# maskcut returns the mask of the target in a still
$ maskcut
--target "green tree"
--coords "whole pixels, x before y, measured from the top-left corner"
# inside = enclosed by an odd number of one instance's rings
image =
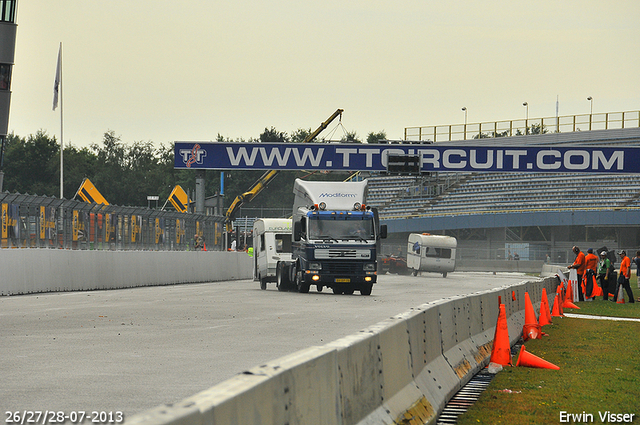
[[[387,139],[387,135],[385,131],[384,130],[376,133],[372,132],[368,133],[367,139],[367,143],[370,144],[375,144],[380,143],[385,140]]]
[[[290,141],[293,143],[302,143],[312,132],[311,128],[307,129],[302,129],[302,128],[295,131],[291,134]]]
[[[259,137],[259,141],[263,143],[273,143],[288,142],[289,138],[286,132],[281,132],[277,131],[273,126],[269,129],[265,128],[265,130]]]
[[[64,149],[63,159],[64,163],[64,197],[67,199],[72,199],[77,191],[84,178],[87,177],[93,182],[93,173],[95,169],[97,159],[96,155],[87,148],[79,149],[71,145]]]
[[[341,138],[340,142],[343,143],[362,143],[355,132],[346,132],[346,134]]]
[[[38,130],[35,135],[30,135],[27,139],[21,138],[12,134],[7,137],[5,149],[4,168],[5,177],[3,190],[14,192],[53,196],[59,193],[59,161],[55,161],[59,156],[59,147],[54,137],[49,137],[44,130]]]

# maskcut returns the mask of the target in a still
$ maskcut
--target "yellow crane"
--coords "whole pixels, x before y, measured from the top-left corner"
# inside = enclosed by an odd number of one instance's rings
[[[231,233],[232,229],[232,221],[237,213],[238,209],[242,206],[244,202],[251,202],[268,184],[272,180],[276,177],[280,170],[271,170],[265,172],[246,192],[237,196],[232,203],[226,213],[226,230]],[[337,109],[334,113],[315,130],[304,139],[302,143],[307,143],[312,141],[336,118],[342,115],[343,109]]]

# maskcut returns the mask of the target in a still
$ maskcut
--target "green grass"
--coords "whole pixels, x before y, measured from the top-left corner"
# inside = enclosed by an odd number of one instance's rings
[[[608,423],[600,421],[599,412],[606,412],[635,414],[633,423],[640,423],[640,322],[617,321],[553,317],[553,324],[542,328],[547,335],[543,339],[527,341],[525,345],[528,352],[559,366],[560,370],[519,367],[506,367],[496,375],[488,388],[470,410],[459,418],[458,424],[559,424],[561,411],[573,414],[591,413],[594,421],[574,422],[569,423]],[[565,312],[595,315],[640,318],[640,303],[630,304],[620,304],[598,300],[593,302],[576,303],[581,310],[566,309]],[[517,360],[517,355],[513,355],[513,365]]]

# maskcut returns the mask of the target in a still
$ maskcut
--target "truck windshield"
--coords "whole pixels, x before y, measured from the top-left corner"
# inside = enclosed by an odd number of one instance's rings
[[[372,217],[361,216],[354,218],[327,216],[314,216],[309,217],[309,239],[320,239],[324,240],[328,239],[339,240],[370,240],[374,239],[374,229]]]

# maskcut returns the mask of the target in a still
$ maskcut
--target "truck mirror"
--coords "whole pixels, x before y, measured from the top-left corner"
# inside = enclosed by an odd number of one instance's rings
[[[381,225],[380,226],[380,238],[383,239],[387,238],[387,225],[385,224]]]
[[[295,221],[294,224],[294,241],[296,241],[296,242],[301,240],[302,226],[300,221]]]

